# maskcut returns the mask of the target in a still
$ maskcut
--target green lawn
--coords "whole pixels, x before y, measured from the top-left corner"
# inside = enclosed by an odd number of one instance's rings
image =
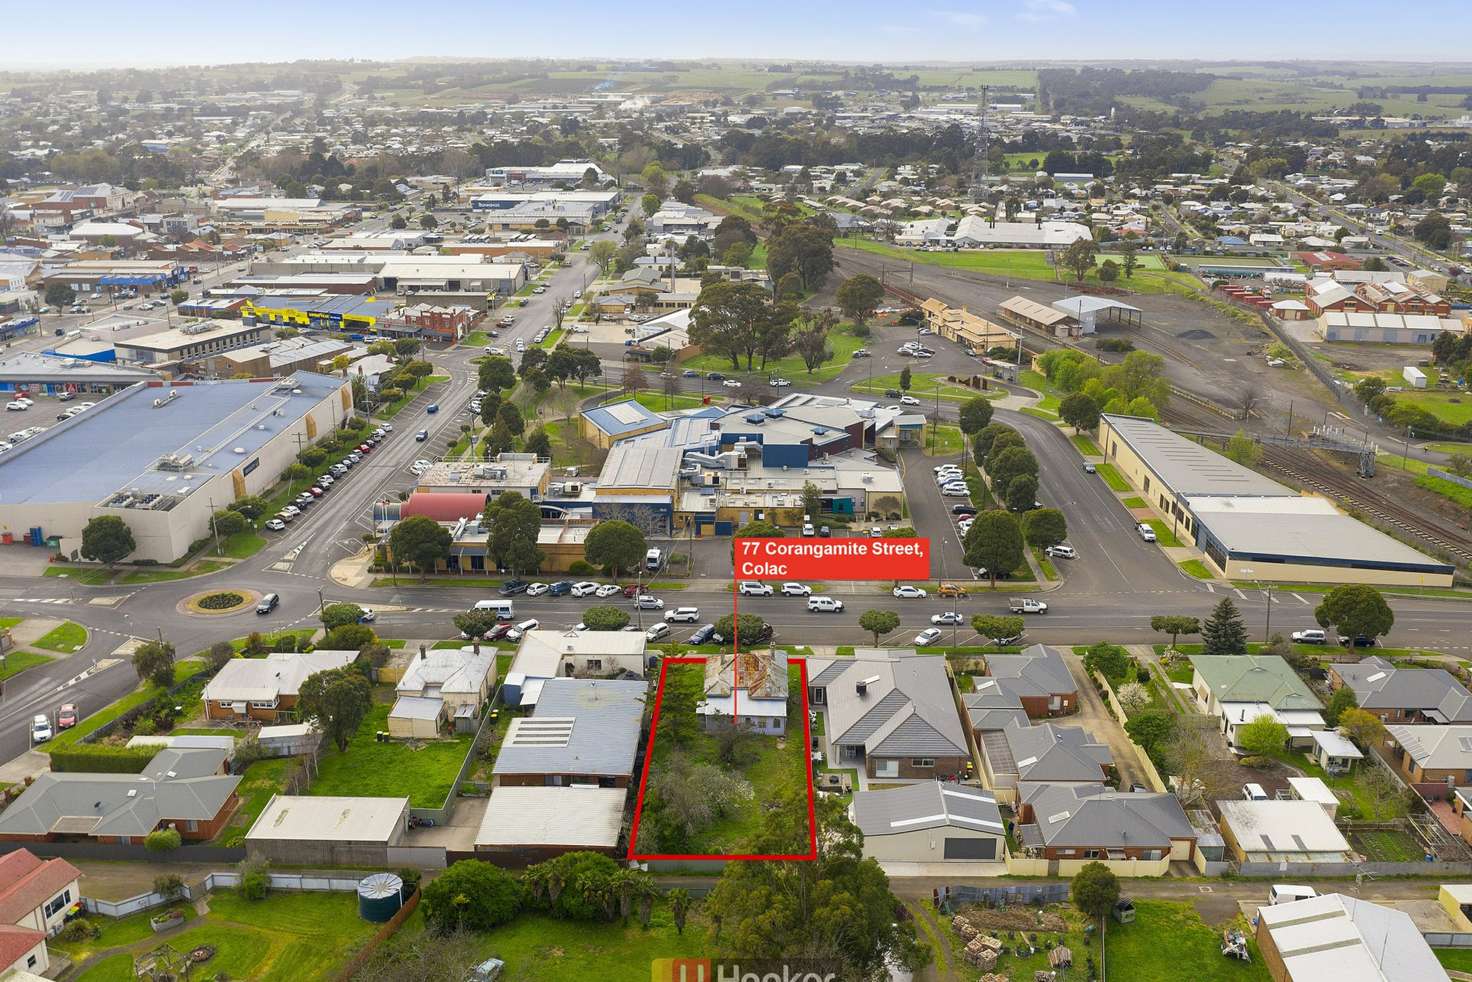
[[[1178,564],[1180,569],[1188,575],[1198,579],[1213,579],[1214,575],[1202,560],[1190,559]]]
[[[1052,560],[1041,547],[1033,547],[1032,551],[1034,558],[1042,572],[1045,579],[1050,580],[1057,580],[1059,577],[1055,566]]]
[[[1158,544],[1162,547],[1179,547],[1181,542],[1168,526],[1158,519],[1151,518],[1147,520],[1147,524],[1154,530]]]
[[[761,224],[764,220],[764,205],[761,201],[750,196],[734,195],[728,200],[705,194],[696,194],[695,199],[697,204],[722,214],[733,214],[746,219],[753,224]]]
[[[262,641],[272,650],[279,639],[289,636],[296,636],[299,648],[307,642],[318,629],[314,626],[310,627],[287,629],[275,632],[262,632]],[[236,652],[242,652],[249,640],[248,636],[234,639],[230,643]]]
[[[98,567],[88,567],[51,565],[46,568],[44,575],[48,577],[67,578],[85,585],[94,586],[106,585],[110,583],[116,571]]]
[[[1415,482],[1418,486],[1454,501],[1466,508],[1472,508],[1472,488],[1468,488],[1448,480],[1427,475],[1416,478]]]
[[[959,427],[947,424],[935,425],[925,426],[923,448],[926,455],[945,457],[959,455],[963,449],[963,436]]]
[[[32,646],[69,655],[82,647],[87,643],[88,633],[84,627],[72,621],[65,621],[32,643]]]
[[[460,577],[450,576],[428,577],[422,580],[412,573],[401,573],[397,578],[397,584],[391,576],[377,577],[370,583],[370,587],[390,587],[398,585],[439,586],[498,589],[502,582],[500,578],[469,576]]]
[[[1106,484],[1112,490],[1118,492],[1127,492],[1131,490],[1129,485],[1112,464],[1101,463],[1096,466],[1096,473]]]
[[[0,630],[10,629],[21,623],[25,619],[19,616],[5,616],[0,618]]]
[[[261,759],[249,765],[244,772],[237,791],[242,803],[231,822],[215,839],[219,844],[227,847],[243,845],[245,835],[269,802],[273,795],[283,793],[285,778],[293,763],[293,758],[284,758]]]
[[[467,346],[483,347],[489,344],[491,339],[485,331],[476,330],[471,332],[460,340],[460,344]]]
[[[661,391],[650,389],[642,389],[634,392],[633,397],[640,405],[657,412],[673,411],[700,408],[703,404],[702,396],[679,393],[667,394]],[[713,394],[713,401],[719,401],[720,397]]]
[[[164,569],[138,570],[125,573],[116,581],[120,584],[134,585],[179,580],[214,572],[227,568],[229,564],[213,560],[197,560],[189,565],[188,569]],[[265,540],[261,540],[263,545]]]
[[[753,793],[707,827],[699,831],[682,851],[694,854],[742,852],[746,850],[751,838],[762,826],[767,805],[803,788],[807,779],[800,719],[789,722],[789,727],[798,727],[782,738],[759,734],[749,737],[751,758],[735,769],[751,787]],[[730,772],[731,766],[720,762],[716,738],[692,723],[682,747],[662,731],[654,741],[654,757],[644,815],[646,821],[660,805],[655,789],[661,766],[682,748],[694,764],[708,763]],[[704,680],[704,664],[682,664],[668,666],[664,698],[680,691],[699,702]],[[807,829],[793,829],[792,852],[805,852]],[[646,832],[640,838],[639,848],[645,852],[664,852]],[[799,683],[799,667],[794,663],[788,668],[789,686],[794,689]]]
[[[328,796],[409,796],[412,807],[437,808],[444,804],[472,741],[470,736],[425,742],[416,748],[408,742],[375,743],[374,732],[388,730],[387,719],[391,704],[377,701],[343,753],[331,747],[321,758],[319,772],[310,789],[310,794]]]
[[[1466,948],[1435,948],[1434,953],[1444,968],[1468,973],[1472,973],[1472,949]]]
[[[602,982],[649,982],[653,960],[672,957],[705,957],[710,933],[697,905],[690,911],[683,934],[676,931],[666,902],[655,903],[647,930],[634,917],[628,923],[574,922],[526,912],[511,922],[479,937],[479,956],[500,958],[507,963],[506,982],[563,982],[570,979],[596,979]],[[408,943],[422,939],[424,931],[422,907],[409,918],[390,944]]]
[[[537,346],[541,348],[550,350],[556,346],[565,333],[563,328],[554,328]]]
[[[1101,452],[1093,439],[1086,435],[1082,434],[1076,434],[1071,437],[1071,441],[1083,456],[1101,456]]]
[[[137,689],[93,714],[85,717],[74,727],[59,732],[51,741],[36,748],[47,753],[54,747],[71,745],[134,707],[143,703],[158,694],[160,690],[146,682]],[[205,662],[197,660],[186,660],[175,663],[175,683],[189,679],[205,668]]]
[[[246,901],[233,891],[219,890],[209,894],[210,913],[194,920],[189,927],[168,937],[168,944],[183,952],[202,945],[213,945],[218,951],[197,975],[201,978],[222,973],[231,979],[249,979],[267,982],[331,979],[347,957],[364,943],[379,927],[361,919],[357,913],[357,898],[353,893],[275,892],[263,901]],[[133,979],[131,953],[124,953],[101,960],[78,978],[89,982]]]
[[[1190,903],[1135,899],[1136,920],[1129,924],[1120,924],[1110,919],[1105,932],[1106,959],[1111,975],[1134,982],[1175,982],[1184,978],[1199,982],[1266,982],[1270,977],[1245,921],[1239,924],[1248,935],[1252,961],[1248,963],[1223,957],[1220,952],[1220,930],[1206,925]]]
[[[764,370],[754,361],[752,372],[746,372],[743,359],[741,369],[732,369],[729,357],[719,354],[702,354],[681,362],[681,368],[703,372],[718,372],[731,376],[784,376],[797,385],[829,381],[838,376],[850,362],[854,351],[867,345],[870,339],[857,337],[852,332],[852,325],[844,323],[828,334],[832,357],[809,374],[800,357],[794,354],[768,361]]]
[[[98,915],[88,915],[89,921],[101,931],[99,937],[80,942],[70,943],[54,940],[49,943],[74,961],[78,961],[95,952],[141,941],[151,936],[150,917],[162,915],[167,909],[182,909],[187,922],[198,916],[191,904],[183,903],[173,908],[157,908],[119,918],[114,918]]]
[[[418,379],[412,388],[406,390],[398,400],[380,406],[374,414],[378,419],[391,420],[409,404],[421,392],[431,384],[448,381],[450,376],[442,375],[430,375]]]
[[[1126,498],[1122,499],[1122,504],[1129,509],[1143,509],[1148,507],[1147,502],[1142,498],[1138,496],[1131,496]]]
[[[12,650],[3,657],[3,667],[0,667],[0,680],[7,679],[29,669],[50,661],[49,657],[35,652],[24,650]]]

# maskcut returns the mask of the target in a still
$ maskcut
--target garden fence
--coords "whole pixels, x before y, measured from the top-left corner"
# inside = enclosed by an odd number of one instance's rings
[[[84,896],[81,901],[87,911],[109,917],[122,917],[181,899],[193,901],[201,894],[218,889],[239,887],[241,875],[233,871],[216,871],[207,874],[197,886],[184,885],[179,895],[173,895],[152,891],[116,901]],[[285,873],[271,873],[270,878],[272,890],[315,892],[356,892],[361,876],[320,875]]]
[[[934,899],[938,909],[947,904],[950,910],[963,905],[980,905],[994,907],[1024,905],[1039,905],[1067,900],[1069,893],[1069,885],[1064,883],[1030,883],[989,886],[956,885],[937,888],[934,892]]]

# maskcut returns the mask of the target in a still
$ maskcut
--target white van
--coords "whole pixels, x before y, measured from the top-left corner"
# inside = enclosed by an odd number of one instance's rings
[[[509,600],[489,599],[476,602],[472,609],[476,611],[494,611],[499,621],[510,621],[513,616],[513,602]]]
[[[662,552],[658,547],[647,550],[645,561],[647,571],[656,571],[661,568],[663,561]]]
[[[1248,783],[1243,785],[1241,790],[1243,799],[1249,801],[1264,801],[1269,800],[1269,796],[1263,787],[1256,783]]]
[[[538,619],[528,619],[518,624],[507,632],[505,636],[506,640],[511,641],[516,641],[521,639],[527,632],[538,629],[540,625]]]
[[[1301,900],[1314,898],[1318,896],[1317,891],[1308,886],[1287,884],[1273,884],[1270,889],[1269,900],[1269,905],[1274,905],[1293,902]]]

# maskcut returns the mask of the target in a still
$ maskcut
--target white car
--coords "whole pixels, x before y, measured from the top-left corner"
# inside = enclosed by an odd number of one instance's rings
[[[663,616],[665,621],[671,623],[696,623],[699,619],[699,608],[695,607],[680,607],[668,612]]]
[[[535,630],[540,626],[538,620],[534,619],[529,619],[518,624],[506,632],[505,639],[509,641],[517,641],[528,631]]]
[[[906,394],[900,397],[900,404],[908,406],[917,406],[921,404],[919,398]]]
[[[844,606],[842,602],[830,596],[810,596],[807,601],[807,610],[815,612],[834,612],[839,613],[843,612]]]
[[[914,637],[913,642],[916,646],[925,646],[932,645],[942,637],[943,633],[939,628],[932,627],[924,630]]]
[[[265,528],[272,531],[286,531],[286,525],[282,520],[273,518],[265,523]]]
[[[964,615],[956,611],[948,611],[937,614],[931,616],[930,620],[931,624],[939,626],[946,626],[961,625],[965,623],[965,619]]]
[[[598,589],[599,585],[593,582],[587,581],[582,581],[574,584],[571,589],[571,595],[575,597],[585,597],[595,594]]]
[[[1048,547],[1045,551],[1049,557],[1073,559],[1077,559],[1077,552],[1071,545],[1065,544],[1059,544]]]
[[[7,411],[24,411],[29,408],[27,404],[17,400],[6,403],[6,407]]]
[[[664,600],[655,596],[646,594],[640,594],[635,601],[635,606],[641,609],[655,610],[662,609],[665,605]]]
[[[598,586],[594,592],[594,595],[599,598],[605,598],[614,596],[621,593],[621,588],[615,584],[603,584]]]
[[[49,741],[53,735],[53,728],[49,717],[45,714],[36,714],[33,718],[31,725],[31,740],[33,744],[37,744]]]
[[[1157,541],[1156,533],[1152,527],[1144,522],[1137,524],[1137,532],[1141,539],[1148,543],[1153,543]]]
[[[949,497],[968,497],[970,494],[970,488],[963,484],[961,485],[948,485],[942,489],[942,495]]]
[[[772,596],[774,591],[770,584],[758,582],[744,581],[739,584],[738,593],[744,596]]]
[[[790,381],[780,377],[773,377],[769,379],[768,385],[772,387],[787,387],[791,385]]]
[[[374,609],[370,607],[364,607],[362,615],[359,620],[359,623],[372,623],[376,621],[376,613]]]
[[[734,379],[727,379],[722,382],[723,387],[734,389],[738,389],[742,387],[742,383],[738,380]]]
[[[893,588],[892,593],[894,597],[905,599],[925,599],[928,593],[923,589],[910,584],[902,584]]]
[[[525,592],[526,597],[535,597],[543,595],[547,593],[549,589],[549,585],[542,582],[535,582],[530,584]]]
[[[784,596],[805,597],[810,596],[812,592],[810,587],[800,583],[794,582],[784,582],[781,587],[781,594]]]

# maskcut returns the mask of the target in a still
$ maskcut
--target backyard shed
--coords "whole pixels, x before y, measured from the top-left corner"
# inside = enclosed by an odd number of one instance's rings
[[[408,826],[409,804],[408,797],[354,797],[274,795],[245,837],[247,856],[283,865],[389,866],[387,855],[389,847],[401,844]]]

